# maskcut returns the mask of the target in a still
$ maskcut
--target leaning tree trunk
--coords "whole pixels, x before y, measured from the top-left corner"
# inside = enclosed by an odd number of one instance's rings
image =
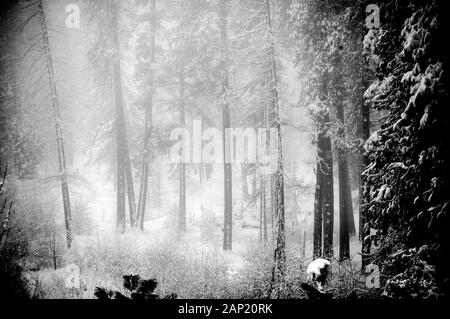
[[[50,88],[51,90],[52,104],[53,116],[55,124],[57,149],[58,154],[59,172],[63,202],[64,216],[66,235],[67,247],[70,248],[72,243],[71,219],[70,202],[68,185],[67,181],[66,160],[62,127],[62,123],[60,109],[60,103],[56,87],[56,81],[54,71],[54,66],[50,46],[47,26],[43,6],[42,0],[38,1],[38,11],[40,22],[43,44],[43,52],[46,58],[46,65]]]
[[[247,202],[249,198],[249,194],[247,178],[246,166],[243,162],[243,164],[241,164],[242,185],[243,197],[242,201],[245,202]],[[255,193],[254,190],[253,188],[253,193]]]
[[[123,133],[124,145],[123,143],[124,149],[124,156],[125,156],[124,160],[126,184],[129,206],[130,221],[130,225],[133,227],[135,225],[136,217],[136,209],[135,194],[134,189],[133,178],[131,166],[130,157],[127,139],[127,135],[125,127],[125,122],[124,124]]]
[[[149,164],[151,159],[150,138],[151,140],[153,99],[153,73],[150,74],[151,80],[151,87],[148,98],[148,102],[145,109],[145,117],[144,140],[144,147],[141,174],[141,182],[138,202],[137,217],[140,228],[143,232],[144,224],[145,209],[147,200],[149,171]],[[150,25],[151,23],[150,56],[150,61],[153,65],[155,58],[155,35],[156,21],[155,23],[156,0],[151,0],[151,18]]]
[[[223,148],[224,170],[224,227],[223,250],[232,250],[232,170],[230,158],[230,153],[231,142],[229,134],[227,132],[230,128],[230,112],[228,90],[229,92],[229,72],[227,24],[227,15],[226,0],[221,0],[220,5],[220,27],[222,50],[222,68],[221,91],[221,95],[223,115]]]

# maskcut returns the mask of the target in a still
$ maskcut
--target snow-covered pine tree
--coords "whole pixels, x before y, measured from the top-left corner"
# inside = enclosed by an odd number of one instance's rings
[[[445,45],[447,20],[443,1],[411,1],[407,2],[387,1],[380,6],[382,24],[380,29],[371,29],[365,37],[365,47],[376,59],[376,72],[378,79],[371,84],[365,95],[372,108],[383,110],[388,113],[380,129],[374,132],[366,144],[367,154],[370,164],[364,168],[365,196],[364,210],[366,221],[364,228],[377,230],[374,236],[367,235],[364,240],[376,240],[381,248],[371,256],[381,263],[382,274],[388,278],[383,291],[387,296],[433,298],[448,292],[449,284],[448,270],[449,234],[449,187],[448,106],[448,49]]]

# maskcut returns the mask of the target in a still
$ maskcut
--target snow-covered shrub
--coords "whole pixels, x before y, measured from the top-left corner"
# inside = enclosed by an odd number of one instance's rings
[[[6,181],[7,172],[6,169],[0,168],[0,288],[1,286],[0,295],[1,298],[29,298],[29,291],[23,276],[23,268],[19,262],[23,250],[21,247],[27,244],[22,240],[18,239],[10,235],[13,226],[14,212],[13,202],[8,196]]]
[[[434,249],[430,249],[426,244],[421,247],[405,249],[400,250],[390,256],[385,263],[385,267],[384,272],[395,274],[387,280],[385,288],[384,295],[396,298],[430,298],[434,299],[439,297],[440,293],[436,279],[435,256],[431,256],[436,253]]]
[[[109,290],[114,290],[126,295],[122,285],[123,275],[130,274],[138,275],[144,278],[155,278],[159,283],[155,293],[161,296],[174,293],[181,298],[228,298],[234,295],[233,281],[229,281],[228,266],[222,251],[199,252],[193,247],[188,247],[175,240],[149,243],[146,237],[139,238],[135,235],[129,236],[101,239],[87,243],[83,253],[74,257],[73,262],[81,268],[81,279],[86,291],[83,295],[84,298],[93,298],[95,287],[102,287]],[[139,242],[145,240],[144,244]]]
[[[259,247],[250,248],[246,254],[246,261],[245,266],[241,271],[237,294],[241,298],[267,298],[272,290],[277,288],[281,289],[280,294],[280,298],[307,298],[300,286],[306,280],[306,268],[298,250],[287,250],[286,255],[286,276],[285,285],[278,287],[271,286],[273,262],[273,251],[265,247]]]

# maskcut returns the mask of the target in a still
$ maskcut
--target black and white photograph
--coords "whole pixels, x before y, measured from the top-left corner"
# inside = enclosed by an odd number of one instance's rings
[[[279,300],[327,302],[392,301],[446,301],[450,286],[449,88],[447,14],[442,0],[8,0],[0,2],[0,299],[33,300],[48,299],[135,302],[172,307],[166,314],[195,315],[200,318],[249,314],[272,319],[281,308]]]

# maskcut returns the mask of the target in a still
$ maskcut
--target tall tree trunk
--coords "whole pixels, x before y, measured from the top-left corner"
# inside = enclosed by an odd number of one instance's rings
[[[151,138],[152,124],[153,98],[154,85],[153,80],[154,76],[152,72],[150,75],[151,88],[148,97],[148,102],[145,109],[144,145],[143,157],[141,169],[141,180],[138,203],[137,215],[137,219],[139,223],[139,227],[143,232],[144,224],[145,210],[147,201],[149,170],[149,166],[151,159],[151,147],[150,142]],[[156,0],[151,0],[151,15],[150,23],[151,27],[150,52],[150,61],[153,65],[155,58],[155,43],[156,25],[155,18],[156,12]]]
[[[349,234],[349,230],[348,217],[349,213],[347,203],[348,205],[347,182],[347,177],[345,168],[347,165],[347,158],[341,158],[338,162],[339,188],[339,256],[340,260],[348,259],[350,257]]]
[[[323,194],[324,190],[323,183],[323,174],[322,172],[323,168],[322,161],[324,160],[323,155],[324,139],[323,132],[318,132],[317,149],[317,156],[316,179],[315,193],[314,208],[314,217],[313,250],[313,257],[314,259],[322,256],[323,253],[322,248],[322,239],[323,231],[322,227],[323,221]]]
[[[331,139],[329,136],[324,136],[324,155],[323,178],[323,248],[323,253],[324,257],[329,258],[333,257],[333,239],[334,217],[334,200],[333,177],[333,156],[332,152]],[[328,123],[330,121],[328,112],[324,118],[325,123]]]
[[[116,140],[117,160],[117,217],[116,226],[118,231],[125,232],[126,225],[125,206],[126,177],[125,174],[125,145],[126,140],[125,135],[124,111],[122,91],[120,53],[118,30],[117,1],[113,0],[111,2],[111,29],[113,33],[114,56],[113,61],[113,79],[115,99]]]
[[[182,160],[179,165],[179,227],[179,233],[185,231],[186,227],[186,181],[184,149],[184,144],[183,142],[182,155]],[[183,129],[185,126],[185,84],[184,71],[181,71],[180,76],[179,82],[180,86],[180,98],[179,102],[180,112],[180,125]]]
[[[333,247],[334,213],[334,204],[333,157],[331,139],[328,132],[328,128],[330,120],[328,96],[329,92],[329,74],[325,72],[322,76],[320,99],[326,103],[323,116],[321,116],[320,123],[324,132],[323,141],[323,164],[322,168],[323,188],[323,254],[324,258],[330,258],[334,256]]]
[[[221,98],[223,102],[222,108],[223,112],[223,147],[224,169],[224,229],[223,250],[232,250],[232,170],[231,163],[229,158],[230,154],[229,149],[231,146],[231,140],[227,133],[230,127],[230,112],[228,90],[229,92],[229,65],[228,54],[227,15],[226,0],[221,0],[220,5],[220,26],[222,49],[222,69]]]
[[[60,103],[56,87],[56,81],[54,71],[54,66],[50,46],[48,32],[42,0],[38,1],[38,8],[43,44],[43,52],[46,58],[46,65],[49,83],[51,91],[53,116],[55,124],[56,138],[58,156],[59,172],[63,202],[64,216],[66,235],[67,247],[70,248],[72,243],[71,218],[70,201],[67,179],[66,160],[64,146],[64,141],[61,121],[60,107]]]
[[[348,259],[350,257],[349,230],[349,216],[354,213],[350,211],[349,202],[349,196],[352,196],[348,192],[350,191],[348,177],[348,162],[346,150],[338,144],[337,149],[338,171],[339,181],[339,254],[340,260]],[[346,137],[345,130],[344,100],[344,91],[342,73],[342,57],[339,53],[335,58],[334,62],[335,70],[335,74],[332,87],[334,92],[333,96],[336,109],[338,123],[339,127],[338,134],[338,138],[342,141],[344,141]]]
[[[285,283],[286,261],[285,248],[286,244],[285,239],[285,218],[284,195],[284,183],[283,160],[280,117],[279,110],[279,102],[277,76],[277,69],[275,55],[275,50],[274,35],[272,27],[270,4],[269,0],[266,0],[266,20],[268,33],[270,44],[269,58],[271,79],[271,112],[273,115],[274,123],[271,124],[277,128],[277,168],[274,176],[275,182],[275,187],[274,191],[275,199],[274,203],[276,208],[276,241],[274,255],[274,264],[272,272],[272,280],[271,285],[275,284],[280,286],[273,292],[275,297],[280,297],[280,290]]]

